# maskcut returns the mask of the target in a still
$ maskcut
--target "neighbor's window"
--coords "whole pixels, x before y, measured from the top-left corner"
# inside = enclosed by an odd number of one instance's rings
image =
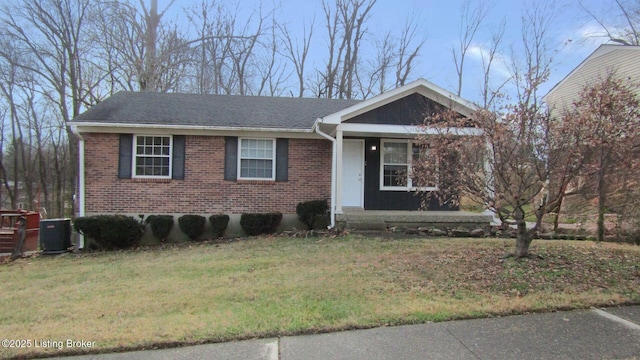
[[[272,139],[245,139],[241,138],[239,142],[239,179],[246,179],[275,180],[275,141]]]
[[[171,144],[172,140],[171,136],[146,136],[136,135],[134,141],[135,150],[134,173],[134,177],[146,177],[171,178]]]
[[[429,161],[430,155],[427,147],[423,147],[406,140],[382,140],[381,169],[381,190],[435,190],[436,186],[435,182],[429,181],[425,181],[421,184],[417,179],[412,179],[411,175],[412,171],[412,164],[421,161]]]

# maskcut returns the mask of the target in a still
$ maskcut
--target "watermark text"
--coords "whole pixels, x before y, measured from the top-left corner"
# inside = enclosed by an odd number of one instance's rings
[[[65,349],[94,348],[96,347],[96,341],[89,341],[81,339],[67,339],[63,340],[43,339],[2,339],[1,344],[2,348],[25,349],[37,348],[46,349],[54,349],[61,350]]]

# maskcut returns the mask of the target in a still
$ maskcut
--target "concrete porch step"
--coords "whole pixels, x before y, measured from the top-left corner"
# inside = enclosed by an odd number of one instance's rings
[[[488,227],[493,219],[490,215],[459,211],[386,211],[374,210],[346,209],[343,214],[336,214],[336,220],[338,225],[349,229],[368,230],[385,230],[392,227],[417,227],[452,228],[471,228]]]

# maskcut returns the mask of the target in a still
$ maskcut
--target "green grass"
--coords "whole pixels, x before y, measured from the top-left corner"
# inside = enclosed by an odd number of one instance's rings
[[[0,357],[56,355],[93,351],[104,352],[271,336],[308,333],[508,314],[640,302],[640,247],[587,242],[535,241],[531,251],[539,256],[528,259],[503,258],[515,247],[513,240],[431,239],[389,239],[349,236],[332,239],[255,238],[224,244],[196,244],[158,249],[50,257],[42,256],[23,259],[0,266],[2,293],[0,300],[0,335],[14,339],[86,340],[95,342],[95,349],[0,349]]]

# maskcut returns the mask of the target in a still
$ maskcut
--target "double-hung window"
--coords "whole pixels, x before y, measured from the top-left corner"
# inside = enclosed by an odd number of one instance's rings
[[[239,179],[252,180],[275,180],[275,162],[276,148],[274,139],[259,139],[239,138],[239,144],[238,171]]]
[[[381,190],[436,190],[435,182],[431,182],[427,184],[422,184],[416,179],[412,179],[412,172],[413,164],[419,161],[430,161],[428,151],[411,141],[405,140],[382,140],[381,167]]]
[[[399,142],[383,140],[382,145],[382,162],[381,166],[382,176],[382,188],[392,190],[396,189],[401,190],[408,188],[408,176],[410,168],[410,161],[408,147],[408,142]]]
[[[134,140],[134,150],[133,173],[134,177],[161,178],[171,178],[172,144],[172,136],[161,136],[135,135]]]

